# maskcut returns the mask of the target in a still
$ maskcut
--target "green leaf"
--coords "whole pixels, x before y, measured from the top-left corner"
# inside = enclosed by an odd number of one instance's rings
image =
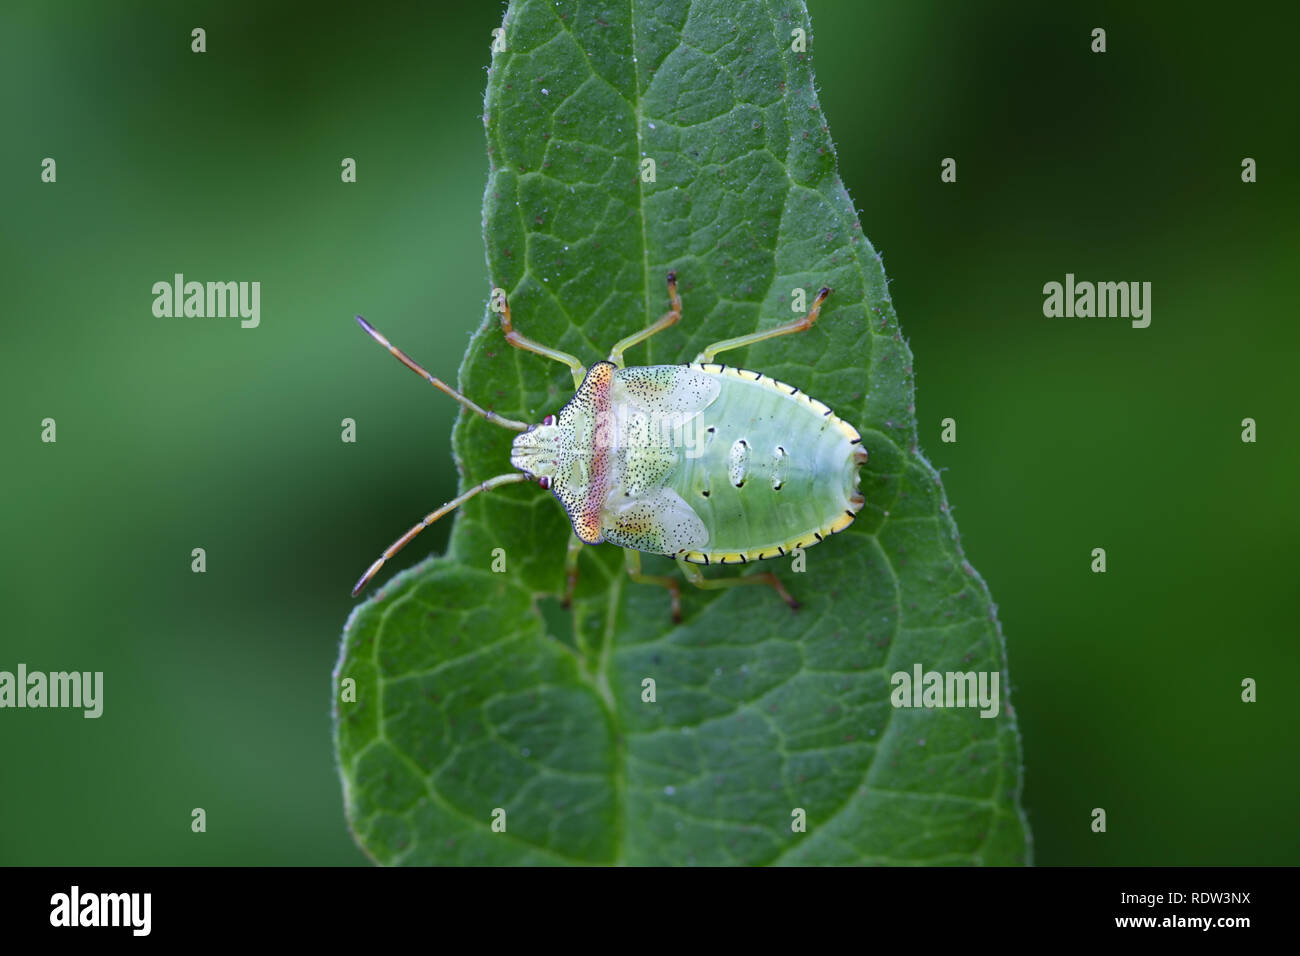
[[[793,289],[835,289],[815,329],[728,354],[726,362],[764,371],[819,398],[859,429],[871,457],[861,476],[868,504],[848,531],[806,551],[806,573],[769,561],[804,607],[793,613],[767,589],[683,590],[684,623],[673,627],[665,590],[628,581],[619,548],[584,547],[573,613],[558,609],[569,523],[554,498],[533,485],[512,485],[470,501],[458,514],[448,550],[388,582],[348,620],[336,676],[336,734],[348,819],[361,846],[379,863],[857,864],[862,863],[1027,863],[1030,837],[1018,804],[1021,766],[1000,629],[987,587],[964,557],[938,475],[917,449],[912,358],[898,326],[881,266],[839,176],[811,70],[812,32],[803,2],[763,0],[739,12],[733,0],[631,0],[630,4],[515,0],[504,19],[508,50],[495,53],[485,101],[490,176],[483,206],[490,284],[506,290],[519,331],[591,362],[667,310],[666,271],[680,275],[683,321],[627,354],[632,365],[688,361],[708,343],[790,319]],[[460,368],[463,391],[490,409],[531,422],[558,410],[574,389],[566,367],[510,347],[489,310]],[[1001,709],[989,720],[972,710],[891,707],[891,674],[923,670],[993,672],[1000,677]],[[510,432],[463,414],[452,437],[462,488],[509,470]],[[675,574],[670,560],[647,558],[647,573]],[[806,30],[809,53],[792,51],[793,29]],[[643,679],[656,681],[656,703],[642,702]],[[356,702],[340,699],[343,678],[355,680]],[[655,181],[642,181],[642,159],[655,160]],[[806,812],[806,833],[792,830],[796,810]],[[506,811],[505,833],[492,829],[496,810]],[[498,547],[508,570],[491,570]]]

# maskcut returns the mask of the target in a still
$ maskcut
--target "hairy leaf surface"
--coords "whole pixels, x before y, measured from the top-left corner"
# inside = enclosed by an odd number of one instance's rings
[[[1030,838],[1018,804],[1021,761],[1000,629],[987,587],[964,557],[938,475],[917,449],[912,358],[890,301],[884,272],[841,181],[812,75],[813,33],[802,1],[636,0],[621,3],[515,0],[504,21],[507,50],[493,53],[485,109],[490,174],[483,207],[489,286],[506,290],[520,332],[591,362],[667,310],[666,271],[678,272],[684,320],[627,354],[630,365],[689,361],[706,344],[789,320],[796,289],[834,288],[816,328],[721,357],[800,387],[858,428],[871,457],[861,474],[867,505],[849,530],[806,551],[806,571],[767,561],[804,606],[793,613],[766,587],[683,592],[684,622],[672,625],[666,591],[627,580],[621,551],[610,545],[584,548],[574,609],[559,609],[568,523],[556,500],[534,485],[513,485],[472,500],[457,516],[449,551],[385,583],[348,621],[336,677],[356,680],[357,701],[336,703],[337,744],[349,821],[362,847],[379,863],[1007,864],[1028,862]],[[489,310],[461,365],[460,387],[487,408],[532,422],[558,410],[574,389],[566,367],[509,347]],[[893,708],[891,674],[922,669],[998,674],[1001,708],[991,720],[972,709]],[[452,440],[463,488],[509,470],[510,433],[462,414]],[[647,573],[676,574],[669,560],[646,558]],[[807,52],[793,50],[796,28],[807,32]],[[506,557],[506,572],[492,571],[494,548]]]

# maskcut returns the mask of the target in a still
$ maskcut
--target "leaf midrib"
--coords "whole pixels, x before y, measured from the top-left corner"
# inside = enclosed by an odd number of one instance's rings
[[[612,771],[613,807],[616,818],[614,864],[623,865],[626,840],[626,779],[627,765],[626,728],[610,686],[609,668],[625,577],[616,573],[610,583],[605,628],[599,660],[591,683],[609,716],[614,752]],[[648,322],[651,316],[649,251],[644,182],[640,174],[640,161],[645,154],[643,100],[640,82],[636,27],[637,0],[628,0],[629,28],[633,98],[630,104],[633,110],[636,145],[632,166],[637,188],[637,213],[639,220],[641,247],[643,314]],[[767,291],[754,310],[754,331],[760,326],[763,313],[762,303],[768,301],[778,279],[778,271],[774,262]],[[786,177],[786,202],[791,189],[799,187],[789,175],[788,146],[783,155],[777,158]],[[782,44],[776,28],[777,17],[768,0],[765,4],[772,23],[773,42],[778,50]],[[587,55],[585,50],[553,7],[549,7],[557,24]],[[788,63],[780,58],[785,89],[789,88],[790,75]],[[849,252],[866,283],[862,263],[855,247]],[[845,800],[829,818],[828,822],[853,801],[851,789]],[[767,863],[775,863],[795,846],[779,849]],[[874,751],[861,779],[865,781],[876,764]],[[782,122],[789,137],[789,111],[783,109]],[[784,227],[784,213],[777,227],[778,244]],[[885,561],[898,589],[897,576],[886,556]],[[579,613],[576,606],[571,612],[577,628]],[[587,59],[594,78],[599,75]],[[648,352],[653,347],[653,341],[645,343]]]

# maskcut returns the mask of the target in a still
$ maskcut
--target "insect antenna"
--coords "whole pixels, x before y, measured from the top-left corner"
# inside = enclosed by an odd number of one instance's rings
[[[471,498],[481,493],[506,484],[525,482],[532,480],[522,472],[515,472],[496,476],[481,483],[469,491],[448,502],[429,514],[386,549],[383,553],[365,572],[352,591],[352,596],[356,597],[375,574],[382,568],[384,564],[427,527]]]
[[[521,432],[529,430],[529,424],[504,417],[482,408],[471,400],[432,375],[398,348],[392,345],[385,336],[372,326],[362,316],[358,315],[354,317],[367,333],[405,365],[436,388],[452,398],[471,411],[483,417],[488,421],[506,428]]]

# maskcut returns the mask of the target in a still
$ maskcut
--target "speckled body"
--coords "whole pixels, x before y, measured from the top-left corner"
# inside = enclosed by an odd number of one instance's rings
[[[530,339],[514,328],[506,297],[494,298],[501,311],[502,333],[511,346],[566,365],[572,373],[576,394],[559,412],[536,424],[514,420],[484,408],[426,371],[358,315],[362,329],[406,366],[474,414],[516,433],[510,460],[516,471],[487,478],[433,511],[386,549],[352,589],[355,597],[395,554],[428,526],[478,494],[512,483],[534,481],[557,496],[575,531],[566,550],[563,607],[573,601],[582,545],[609,542],[622,547],[629,578],[668,589],[673,621],[683,620],[678,580],[641,571],[640,552],[673,557],[687,581],[704,591],[756,584],[770,586],[792,610],[800,605],[771,570],[710,579],[694,564],[745,564],[808,547],[847,527],[865,502],[858,488],[858,467],[868,460],[857,431],[823,403],[765,375],[715,362],[717,354],[811,329],[832,289],[822,286],[805,315],[785,323],[711,343],[686,365],[625,366],[624,352],[680,321],[682,310],[675,271],[666,274],[670,310],[656,321],[614,343],[607,359],[588,368],[575,356]]]
[[[555,418],[515,437],[511,464],[530,476],[543,477],[568,514],[579,539],[590,544],[606,541],[636,551],[673,556],[695,564],[735,564],[781,556],[798,547],[808,547],[847,527],[864,503],[858,488],[858,467],[866,458],[858,432],[816,399],[760,373],[713,363],[622,368],[606,361],[592,366],[574,397]]]

